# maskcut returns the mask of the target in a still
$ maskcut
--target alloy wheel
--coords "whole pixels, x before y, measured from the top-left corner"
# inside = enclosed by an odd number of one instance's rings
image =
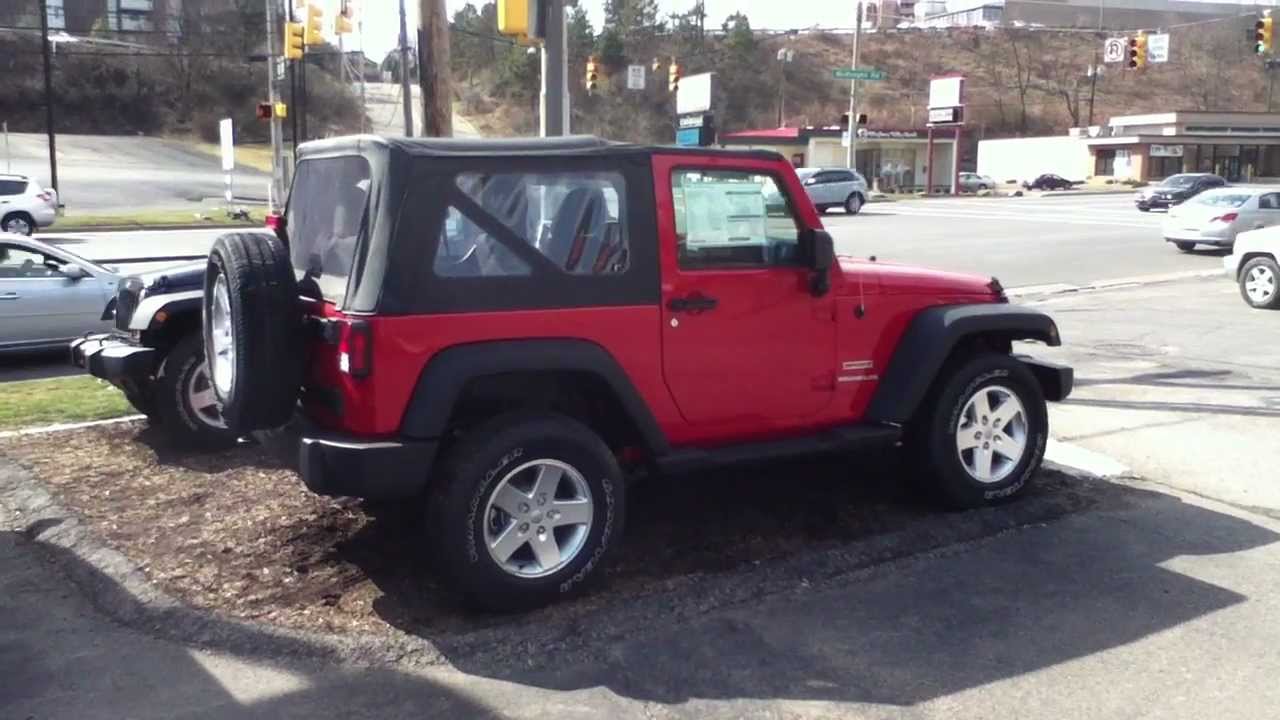
[[[565,567],[579,554],[585,544],[593,522],[594,505],[588,484],[580,472],[566,463],[552,459],[538,459],[523,464],[510,471],[494,486],[485,508],[484,541],[491,557],[506,573],[522,578],[535,578],[547,576]]]
[[[1275,273],[1269,268],[1264,265],[1257,265],[1249,271],[1244,279],[1244,289],[1252,303],[1256,305],[1264,305],[1272,300],[1277,291],[1277,279]]]
[[[978,482],[989,484],[1001,482],[1012,472],[1022,459],[1027,449],[1028,433],[1028,422],[1025,409],[1016,394],[1004,385],[990,385],[981,388],[970,397],[963,407],[955,435],[957,452],[967,473]]]
[[[234,382],[236,351],[229,297],[228,285],[224,274],[218,274],[213,289],[213,298],[209,337],[212,352],[209,370],[213,384],[218,394],[225,398],[230,392]]]

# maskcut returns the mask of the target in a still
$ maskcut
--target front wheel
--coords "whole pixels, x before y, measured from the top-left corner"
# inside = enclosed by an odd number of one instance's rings
[[[1265,257],[1257,257],[1248,261],[1241,270],[1239,277],[1239,284],[1242,297],[1249,306],[1258,309],[1280,309],[1280,267],[1275,260]]]
[[[862,196],[858,193],[852,193],[845,201],[844,206],[847,214],[854,215],[859,213],[864,203]]]
[[[1007,355],[983,353],[952,367],[929,396],[911,430],[912,454],[920,461],[940,502],[958,509],[975,508],[1015,494],[1023,489],[1042,462],[1048,436],[1048,416],[1043,391],[1032,373],[1019,361]]]
[[[444,461],[426,512],[433,550],[448,581],[470,604],[490,610],[511,611],[532,609],[574,594],[594,577],[621,536],[625,515],[625,492],[621,470],[612,452],[596,434],[576,420],[554,413],[514,413],[500,416],[472,429],[449,451]]]
[[[229,430],[224,420],[210,378],[200,333],[194,331],[175,344],[166,356],[156,379],[152,405],[166,434],[176,443],[183,446],[209,448],[229,447],[236,442],[236,434]]]

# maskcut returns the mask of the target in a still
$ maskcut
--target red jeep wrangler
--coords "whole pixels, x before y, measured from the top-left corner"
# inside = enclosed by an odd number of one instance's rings
[[[317,493],[422,502],[433,544],[448,579],[472,602],[492,608],[529,608],[573,592],[594,574],[622,533],[629,469],[682,470],[789,455],[844,452],[878,444],[905,442],[944,503],[967,508],[1012,495],[1038,470],[1048,435],[1045,400],[1062,400],[1072,388],[1072,370],[1010,354],[1013,340],[1060,344],[1057,328],[1048,315],[1008,304],[998,281],[837,256],[790,164],[773,152],[640,147],[581,137],[538,140],[390,140],[364,136],[302,145],[289,205],[274,234],[233,234],[216,241],[205,278],[205,347],[226,424],[240,432],[281,426],[301,409],[300,471],[307,486]]]

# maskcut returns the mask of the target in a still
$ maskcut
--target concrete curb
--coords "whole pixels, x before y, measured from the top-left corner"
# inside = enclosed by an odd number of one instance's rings
[[[1067,283],[1059,283],[1011,288],[1006,290],[1006,294],[1011,297],[1023,298],[1035,296],[1048,296],[1132,287],[1194,279],[1204,279],[1224,276],[1222,269],[1178,272],[1095,281],[1084,285],[1075,285]]]
[[[136,421],[145,419],[146,415],[134,414],[120,417],[72,423],[62,423],[44,426],[36,426],[6,431],[0,431],[0,439],[23,436],[67,431]]]
[[[219,223],[190,223],[188,224],[135,224],[96,226],[78,226],[74,225],[47,229],[35,235],[38,240],[41,235],[51,235],[56,236],[61,233],[103,233],[149,231],[175,231],[217,229],[259,229],[264,226],[250,223],[225,224]]]
[[[1131,195],[1136,192],[1139,188],[1124,188],[1126,189],[1104,190],[1074,190],[1052,191],[1024,191],[1023,197],[1039,199],[1043,198],[1066,197],[1079,197],[1096,196],[1119,195]],[[1032,192],[1037,194],[1030,194]]]

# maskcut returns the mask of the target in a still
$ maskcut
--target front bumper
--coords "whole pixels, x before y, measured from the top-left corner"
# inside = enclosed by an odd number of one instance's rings
[[[1068,397],[1073,388],[1074,380],[1074,373],[1073,368],[1023,355],[1015,355],[1016,358],[1029,368],[1039,382],[1046,400],[1054,402],[1060,402]]]
[[[155,349],[138,345],[127,338],[113,333],[89,335],[72,342],[70,348],[72,364],[87,370],[90,374],[116,384],[120,384],[126,381],[143,381],[152,374],[157,358]]]
[[[299,440],[299,472],[307,488],[320,495],[357,497],[382,500],[413,498],[424,490],[439,445],[438,441],[404,441],[398,440],[364,441],[348,436],[307,431]]]
[[[1239,280],[1239,271],[1241,262],[1241,258],[1237,253],[1233,253],[1223,258],[1223,266],[1225,274],[1233,281]]]

